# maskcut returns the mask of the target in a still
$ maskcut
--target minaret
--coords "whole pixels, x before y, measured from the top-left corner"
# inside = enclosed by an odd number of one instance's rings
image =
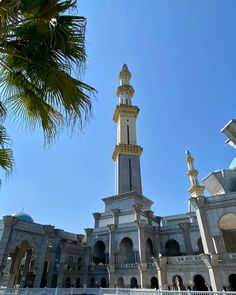
[[[132,191],[135,191],[142,195],[141,179],[140,164],[140,156],[143,150],[141,146],[137,145],[136,136],[136,121],[139,111],[138,107],[132,105],[132,98],[134,93],[134,89],[130,84],[131,74],[126,64],[124,64],[119,74],[120,85],[117,89],[116,95],[118,95],[119,103],[116,107],[113,118],[117,125],[117,143],[114,150],[112,157],[116,164],[116,194],[120,194]]]
[[[189,151],[187,149],[186,154],[186,160],[188,168],[188,172],[187,175],[189,176],[190,180],[191,186],[188,191],[189,191],[192,197],[195,197],[204,196],[204,193],[205,187],[199,185],[198,176],[198,172],[194,167],[194,160],[191,155]]]

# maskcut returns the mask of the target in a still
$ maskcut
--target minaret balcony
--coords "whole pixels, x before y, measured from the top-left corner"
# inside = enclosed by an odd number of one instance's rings
[[[131,97],[133,96],[135,91],[134,92],[134,88],[130,85],[126,84],[124,85],[122,85],[117,88],[117,90],[116,94],[118,97],[123,93],[128,93],[130,96]]]
[[[113,120],[117,123],[118,120],[120,116],[125,116],[130,117],[137,118],[139,112],[139,108],[137,106],[122,104],[121,105],[117,105],[113,116]]]
[[[119,154],[124,154],[140,156],[142,154],[143,150],[143,148],[141,146],[137,145],[119,144],[120,145],[116,145],[113,153],[112,158],[115,162],[116,161]]]

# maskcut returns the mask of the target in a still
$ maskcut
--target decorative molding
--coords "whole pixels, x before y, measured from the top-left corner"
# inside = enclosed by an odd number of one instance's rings
[[[187,173],[188,176],[197,176],[198,175],[198,171],[195,169],[191,170],[190,169]]]
[[[197,197],[201,195],[204,196],[205,187],[203,186],[198,186],[200,185],[196,186],[197,185],[190,187],[188,191],[189,191],[192,197]]]
[[[115,162],[116,161],[119,154],[124,154],[140,156],[142,154],[143,150],[143,148],[141,146],[137,145],[119,144],[120,145],[116,145],[113,153],[112,158]]]
[[[131,97],[133,96],[135,91],[134,89],[131,85],[125,84],[120,86],[117,88],[117,90],[116,94],[119,98],[120,94],[124,93],[128,93]]]
[[[113,116],[113,120],[117,123],[118,120],[120,116],[125,116],[130,117],[137,118],[139,111],[140,111],[138,107],[136,106],[121,104],[122,105],[117,105]]]

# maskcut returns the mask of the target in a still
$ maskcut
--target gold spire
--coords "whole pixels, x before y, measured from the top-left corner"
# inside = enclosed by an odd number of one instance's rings
[[[187,149],[186,154],[186,160],[188,168],[188,170],[187,175],[188,175],[190,180],[191,186],[188,191],[190,192],[191,196],[191,197],[195,197],[204,196],[204,193],[205,187],[199,185],[198,176],[198,172],[194,167],[194,160],[189,151]]]

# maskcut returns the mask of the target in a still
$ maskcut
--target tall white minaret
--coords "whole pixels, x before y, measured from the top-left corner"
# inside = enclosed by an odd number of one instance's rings
[[[132,98],[134,93],[134,89],[130,84],[131,74],[126,64],[124,64],[119,74],[120,85],[117,89],[117,95],[119,100],[119,104],[116,107],[113,118],[117,125],[117,143],[114,150],[112,157],[116,164],[116,194],[120,194],[132,191],[135,191],[142,194],[141,178],[140,165],[140,156],[143,150],[141,146],[137,145],[136,134],[136,121],[139,111],[138,107],[132,105]]]
[[[186,154],[186,160],[188,168],[188,172],[187,175],[188,175],[190,180],[191,186],[189,189],[189,191],[192,197],[195,197],[204,196],[204,192],[205,188],[204,186],[200,186],[198,179],[198,171],[195,169],[194,164],[194,160],[191,155],[189,151],[187,149]]]

